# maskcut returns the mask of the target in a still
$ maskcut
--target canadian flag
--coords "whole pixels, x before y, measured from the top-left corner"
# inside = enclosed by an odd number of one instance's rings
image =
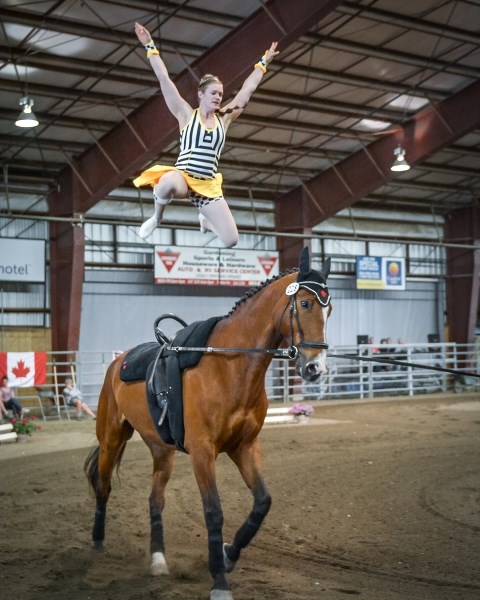
[[[46,352],[0,352],[0,377],[8,376],[9,382],[9,386],[13,388],[16,387],[31,387],[44,384],[46,383],[46,374],[47,356]]]

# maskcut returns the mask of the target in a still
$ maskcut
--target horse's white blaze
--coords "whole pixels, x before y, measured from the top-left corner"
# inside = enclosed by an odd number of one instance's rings
[[[165,558],[163,552],[154,552],[152,555],[152,560],[150,570],[152,575],[155,576],[164,575],[168,575],[169,573]]]
[[[327,354],[326,350],[321,350],[315,357],[312,362],[316,362],[318,366],[316,370],[318,374],[324,374],[328,372],[327,363]],[[326,330],[327,320],[329,312],[329,307],[322,307],[323,321],[324,324],[323,329],[323,339],[326,344],[326,335]]]

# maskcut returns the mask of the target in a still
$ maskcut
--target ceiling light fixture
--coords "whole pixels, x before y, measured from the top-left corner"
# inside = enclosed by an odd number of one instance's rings
[[[16,126],[25,128],[29,128],[38,126],[39,122],[36,117],[32,110],[34,102],[29,96],[23,96],[19,101],[19,105],[23,107],[22,111],[19,116],[15,123]]]
[[[405,151],[400,144],[394,151],[395,160],[390,168],[391,171],[398,172],[406,171],[410,169],[410,165],[408,163],[405,158]]]

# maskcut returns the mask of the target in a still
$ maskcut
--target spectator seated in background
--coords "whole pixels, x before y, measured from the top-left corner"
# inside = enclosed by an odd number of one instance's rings
[[[372,335],[368,339],[368,344],[372,347],[368,348],[365,348],[363,352],[364,357],[365,356],[371,356],[378,353],[379,352],[379,348],[375,345],[375,339]],[[364,372],[368,371],[368,368],[365,364],[362,368],[363,373]],[[373,368],[374,371],[378,369],[376,364]]]
[[[8,420],[8,414],[7,410],[4,405],[2,400],[0,398],[0,420]]]
[[[380,352],[378,346],[373,346],[375,347],[371,348],[371,352],[372,354]],[[374,345],[375,343],[375,338],[372,336],[370,336],[369,339],[369,345]]]
[[[406,342],[403,338],[399,337],[397,340],[398,347],[395,350],[395,355],[396,353],[395,359],[400,360],[406,361],[408,357],[407,349],[401,347],[405,346]],[[398,366],[397,368],[401,370],[405,370],[408,368],[405,366]]]
[[[82,418],[82,411],[94,419],[96,418],[94,414],[90,408],[83,400],[82,394],[78,388],[74,387],[73,380],[70,376],[65,379],[65,387],[63,390],[62,394],[64,398],[67,405],[75,408],[77,412],[77,418],[80,419]]]
[[[0,389],[0,400],[1,404],[0,408],[3,415],[8,418],[7,410],[11,410],[15,418],[20,419],[23,417],[24,411],[19,401],[15,398],[13,390],[9,387],[8,382],[9,381],[7,376],[2,377],[2,383]]]
[[[385,355],[387,355],[394,352],[393,347],[387,347],[393,343],[390,337],[386,338],[381,338],[380,344],[379,353],[383,354],[382,358],[389,358]],[[388,364],[384,364],[377,370],[385,371],[389,371],[393,370],[393,365]]]

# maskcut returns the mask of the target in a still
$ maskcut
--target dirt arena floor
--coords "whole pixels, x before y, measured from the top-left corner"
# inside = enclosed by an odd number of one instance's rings
[[[315,403],[315,414],[308,425],[265,425],[261,435],[265,457],[266,478],[273,496],[273,507],[260,533],[243,555],[230,579],[235,600],[340,600],[354,595],[365,600],[478,600],[480,596],[480,396],[468,394],[343,404]],[[91,549],[90,536],[94,507],[83,472],[83,463],[90,447],[95,444],[94,421],[49,421],[28,443],[0,444],[1,502],[0,594],[8,600],[208,600],[211,581],[207,568],[206,537],[200,500],[187,456],[179,453],[168,489],[165,517],[167,557],[171,573],[168,578],[152,578],[148,572],[149,521],[148,508],[151,462],[147,449],[137,437],[129,443],[110,499],[105,552],[98,553]],[[223,456],[218,461],[218,480],[225,513],[225,537],[228,541],[250,508],[251,500],[234,466]]]

